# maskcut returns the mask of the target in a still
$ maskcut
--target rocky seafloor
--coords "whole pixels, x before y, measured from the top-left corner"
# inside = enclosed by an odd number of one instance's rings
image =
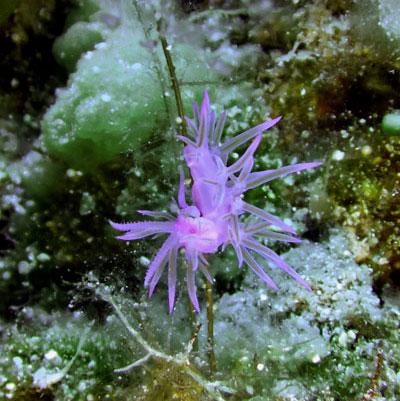
[[[400,14],[396,0],[291,0],[240,1],[14,0],[0,5],[0,314],[0,400],[146,400],[357,401],[400,400],[400,235],[399,230],[400,208]],[[162,277],[151,299],[143,285],[146,269],[164,238],[119,242],[108,221],[140,221],[139,209],[166,210],[177,193],[183,146],[175,137],[183,126],[176,105],[170,70],[160,39],[166,39],[181,94],[184,113],[192,119],[191,101],[199,102],[206,88],[216,114],[226,111],[225,139],[271,118],[283,116],[278,125],[265,132],[255,156],[255,171],[271,169],[294,163],[321,161],[324,166],[272,181],[246,193],[245,200],[277,216],[296,230],[303,243],[295,245],[268,243],[313,289],[309,292],[283,272],[264,262],[263,267],[278,285],[279,292],[268,287],[246,267],[239,268],[232,246],[209,256],[209,269],[214,281],[212,288],[215,367],[210,364],[210,310],[203,278],[196,278],[201,314],[193,314],[186,292],[183,262],[178,273],[177,298],[174,313],[168,314],[167,276]],[[240,147],[232,162],[244,151]]]

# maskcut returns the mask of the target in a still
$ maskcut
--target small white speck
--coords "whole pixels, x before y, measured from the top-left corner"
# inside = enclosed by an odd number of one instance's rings
[[[304,96],[306,93],[306,89],[302,88],[304,89],[301,89],[300,94],[302,96]]]
[[[372,147],[368,145],[366,145],[361,148],[361,152],[363,156],[369,156],[372,152]]]
[[[339,337],[338,340],[339,344],[343,346],[346,346],[348,338],[346,332],[342,332]]]
[[[72,169],[68,169],[66,172],[67,177],[71,178],[76,176],[76,171]]]
[[[78,390],[81,392],[83,392],[86,388],[87,387],[85,381],[84,382],[83,380],[79,382],[78,386]]]
[[[57,118],[59,119],[54,120],[54,125],[60,126],[64,126],[65,125],[65,121],[61,119]]]
[[[102,42],[95,45],[96,50],[97,49],[104,49],[106,46],[107,48],[107,46],[106,42]]]
[[[104,102],[109,102],[111,100],[111,96],[108,94],[103,94],[102,93],[101,98]]]
[[[19,274],[27,274],[31,271],[34,266],[29,263],[30,262],[24,261],[22,261],[18,263],[18,270]]]
[[[5,387],[7,391],[11,391],[15,389],[16,386],[15,383],[14,383],[11,382],[7,383]]]
[[[351,330],[347,333],[349,338],[352,342],[356,340],[357,336],[357,333],[352,330]]]
[[[37,260],[42,261],[40,262],[48,261],[50,260],[50,256],[48,254],[44,253],[41,253],[37,255]]]
[[[214,42],[217,41],[218,41],[224,38],[224,34],[221,32],[217,32],[219,31],[212,33],[209,39]]]
[[[332,159],[338,161],[340,161],[344,159],[345,155],[345,153],[339,150],[335,150],[332,155]]]
[[[243,364],[245,364],[249,362],[249,357],[245,355],[240,358],[240,362]]]
[[[2,279],[4,280],[6,280],[10,279],[11,275],[11,273],[7,271],[8,272],[4,272],[2,275]]]
[[[150,265],[150,261],[147,257],[143,256],[141,256],[139,260],[141,265],[145,267],[148,267]]]
[[[253,395],[254,393],[254,388],[250,385],[246,385],[246,390],[248,394]]]
[[[316,364],[320,362],[321,360],[320,356],[318,354],[314,354],[316,355],[313,355],[311,361],[312,359],[312,362]]]
[[[48,360],[54,359],[54,358],[58,357],[58,355],[56,351],[55,350],[51,350],[49,351],[45,354],[45,358]]]
[[[22,358],[18,357],[14,357],[13,360],[13,362],[16,367],[19,371],[22,370],[23,366],[23,362]]]
[[[265,366],[264,364],[260,363],[258,364],[257,365],[257,370],[260,371],[264,370]]]

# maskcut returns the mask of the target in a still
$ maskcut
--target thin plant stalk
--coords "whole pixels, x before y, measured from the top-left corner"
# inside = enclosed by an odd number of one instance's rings
[[[170,112],[167,98],[162,70],[162,65],[157,53],[152,51],[151,53],[157,76],[161,87],[164,104],[167,114],[171,121],[171,114]],[[152,40],[150,34],[150,28],[146,27],[142,15],[140,8],[138,5],[136,0],[133,0],[133,4],[139,21],[146,39],[150,44]]]
[[[191,328],[191,330],[192,338],[196,330],[196,328],[198,324],[197,314],[196,314],[190,299],[189,295],[187,293],[188,303],[188,308],[190,320]],[[196,341],[193,345],[193,351],[195,351],[195,353],[198,349],[198,344]],[[188,268],[186,260],[184,261],[184,265],[187,269]]]
[[[210,282],[206,279],[205,281],[206,285],[207,312],[208,323],[207,334],[207,353],[209,360],[209,367],[211,375],[215,374],[216,370],[216,361],[214,351],[214,338],[213,315],[213,306],[212,287]]]
[[[168,68],[176,101],[177,108],[181,123],[181,128],[182,136],[187,136],[185,116],[184,112],[182,99],[178,80],[175,73],[175,69],[170,52],[170,47],[165,37],[161,32],[161,19],[158,22],[158,28],[161,44]],[[216,363],[214,351],[213,320],[213,309],[212,288],[207,279],[206,281],[207,317],[208,321],[207,340],[207,351],[209,362],[210,373],[213,374],[216,372]],[[192,334],[194,332],[196,324],[193,315],[193,309],[189,299],[189,312],[191,317],[192,327]],[[197,342],[195,346],[197,347]]]
[[[175,73],[175,69],[170,52],[170,47],[165,37],[161,32],[161,19],[158,22],[158,27],[159,35],[163,51],[166,61],[169,72],[176,101],[177,108],[180,119],[182,136],[187,136],[186,129],[186,125],[182,99],[178,80]]]

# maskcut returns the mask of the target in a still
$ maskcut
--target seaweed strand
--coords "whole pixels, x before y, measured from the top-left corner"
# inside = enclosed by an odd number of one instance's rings
[[[169,72],[176,101],[177,108],[181,123],[181,128],[182,136],[187,137],[185,116],[184,112],[182,99],[178,80],[175,73],[175,69],[170,52],[170,46],[169,46],[165,36],[161,32],[161,19],[158,19],[157,28]],[[212,288],[210,283],[206,279],[207,316],[208,320],[207,341],[207,351],[209,362],[210,373],[214,374],[216,370],[216,363],[214,351],[213,322],[213,309]],[[190,311],[192,323],[192,328],[194,328],[193,310],[190,306]],[[192,329],[193,334],[196,331]]]
[[[175,67],[172,60],[170,52],[170,47],[165,37],[161,32],[161,20],[158,20],[157,27],[163,51],[166,61],[169,72],[176,101],[177,108],[178,112],[181,122],[181,127],[182,135],[185,136],[187,135],[186,130],[186,126],[184,113],[182,100],[178,81],[175,72]]]
[[[214,340],[213,317],[213,307],[212,288],[211,283],[207,279],[205,280],[206,286],[207,312],[208,321],[207,342],[208,347],[207,352],[209,360],[209,364],[210,372],[213,375],[216,371],[216,363],[214,351]]]
[[[166,112],[171,120],[171,114],[169,108],[168,101],[165,93],[166,93],[162,71],[162,65],[160,60],[157,54],[153,51],[151,52],[156,72],[161,87],[164,104]],[[138,5],[136,0],[133,0],[133,4],[140,24],[141,24],[142,29],[146,39],[150,43],[152,39],[150,35],[150,29],[146,27],[146,26],[142,17],[141,11]]]

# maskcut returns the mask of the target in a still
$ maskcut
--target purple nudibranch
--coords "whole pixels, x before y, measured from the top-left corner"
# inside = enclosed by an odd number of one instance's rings
[[[193,183],[192,188],[192,205],[188,205],[185,197],[184,176],[181,170],[177,202],[171,207],[176,216],[166,212],[158,212],[138,210],[143,215],[166,220],[125,223],[109,222],[113,228],[126,233],[116,238],[123,240],[135,240],[156,234],[169,234],[167,238],[152,261],[145,277],[144,285],[149,287],[149,297],[153,292],[167,264],[168,266],[168,282],[169,312],[173,312],[176,288],[176,274],[178,262],[178,250],[184,247],[187,264],[186,278],[188,293],[194,309],[199,313],[200,309],[196,293],[195,274],[199,269],[209,282],[213,281],[209,272],[209,264],[205,256],[231,244],[236,252],[239,268],[244,263],[267,284],[277,290],[276,285],[252,255],[257,254],[272,262],[286,272],[307,289],[311,290],[306,281],[274,252],[256,239],[276,240],[285,242],[300,243],[299,239],[289,234],[296,234],[294,230],[278,218],[257,207],[245,202],[241,197],[246,191],[278,178],[303,170],[321,166],[321,162],[302,163],[271,170],[252,172],[254,161],[254,154],[261,140],[262,132],[276,124],[282,117],[276,118],[258,125],[220,144],[226,116],[224,111],[217,120],[215,113],[211,110],[208,93],[205,89],[201,108],[193,101],[193,119],[186,118],[188,137],[178,136],[185,144],[183,155],[190,172]],[[250,140],[251,144],[240,158],[229,167],[227,163],[229,153]],[[244,221],[240,216],[248,213],[252,218]],[[270,230],[272,226],[277,227],[286,234]]]

